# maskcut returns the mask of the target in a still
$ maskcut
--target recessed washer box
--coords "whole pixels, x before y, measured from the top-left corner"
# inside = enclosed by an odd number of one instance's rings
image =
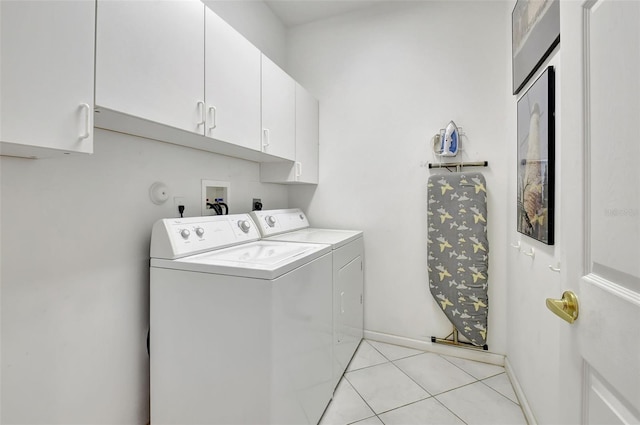
[[[217,199],[222,199],[228,206],[230,183],[228,182],[208,180],[202,180],[201,211],[201,216],[209,216],[216,215],[215,210],[207,207],[207,203],[215,203]]]

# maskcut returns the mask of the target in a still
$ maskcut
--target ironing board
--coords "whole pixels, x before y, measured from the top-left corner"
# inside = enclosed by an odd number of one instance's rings
[[[460,172],[456,173],[432,175],[428,180],[428,239],[427,237],[429,286],[432,295],[456,329],[474,345],[483,347],[486,343],[488,307],[488,260],[489,248],[487,236],[487,198],[485,177],[479,172]]]

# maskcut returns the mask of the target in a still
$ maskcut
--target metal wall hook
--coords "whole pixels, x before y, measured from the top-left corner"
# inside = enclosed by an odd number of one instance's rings
[[[531,247],[529,252],[523,252],[524,255],[529,256],[533,258],[535,258],[535,251],[533,247]]]
[[[519,252],[521,248],[521,242],[519,241],[518,240],[516,244],[510,244],[511,247],[518,250]]]
[[[560,273],[561,269],[560,266],[560,262],[558,262],[556,267],[552,266],[553,265],[548,265],[549,269],[554,272]]]

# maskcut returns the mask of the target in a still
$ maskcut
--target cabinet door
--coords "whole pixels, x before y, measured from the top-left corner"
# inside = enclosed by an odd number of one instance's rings
[[[215,13],[206,8],[205,70],[205,99],[207,106],[206,136],[259,151],[261,147],[261,105],[260,101],[261,79],[261,52]]]
[[[1,27],[1,105],[0,136],[2,143],[1,154],[32,157],[50,156],[56,149],[65,152],[93,153],[93,78],[95,11],[95,1],[13,1],[1,0],[0,5]]]
[[[303,88],[300,84],[296,83],[296,118],[295,122],[296,136],[296,151],[295,176],[295,182],[318,184],[319,136],[319,104],[317,100]]]
[[[96,68],[96,105],[124,113],[200,134],[204,134],[204,4],[197,0],[157,0],[135,1],[98,0],[97,15]]]
[[[318,184],[319,120],[319,102],[314,98],[299,84],[295,82],[295,162],[284,161],[280,162],[266,162],[261,164],[261,181],[272,183],[301,183]]]
[[[267,57],[262,54],[262,126],[263,132],[262,136],[263,152],[285,159],[295,160],[295,81]]]

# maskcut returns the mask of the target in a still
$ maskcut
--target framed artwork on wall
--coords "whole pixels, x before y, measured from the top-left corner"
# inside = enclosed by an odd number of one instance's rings
[[[513,95],[518,94],[527,82],[534,74],[560,41],[560,9],[559,0],[517,0],[516,4],[512,13],[512,73]]]
[[[522,96],[517,102],[517,231],[549,245],[554,244],[554,198],[555,176],[555,79],[554,68],[549,66]]]

